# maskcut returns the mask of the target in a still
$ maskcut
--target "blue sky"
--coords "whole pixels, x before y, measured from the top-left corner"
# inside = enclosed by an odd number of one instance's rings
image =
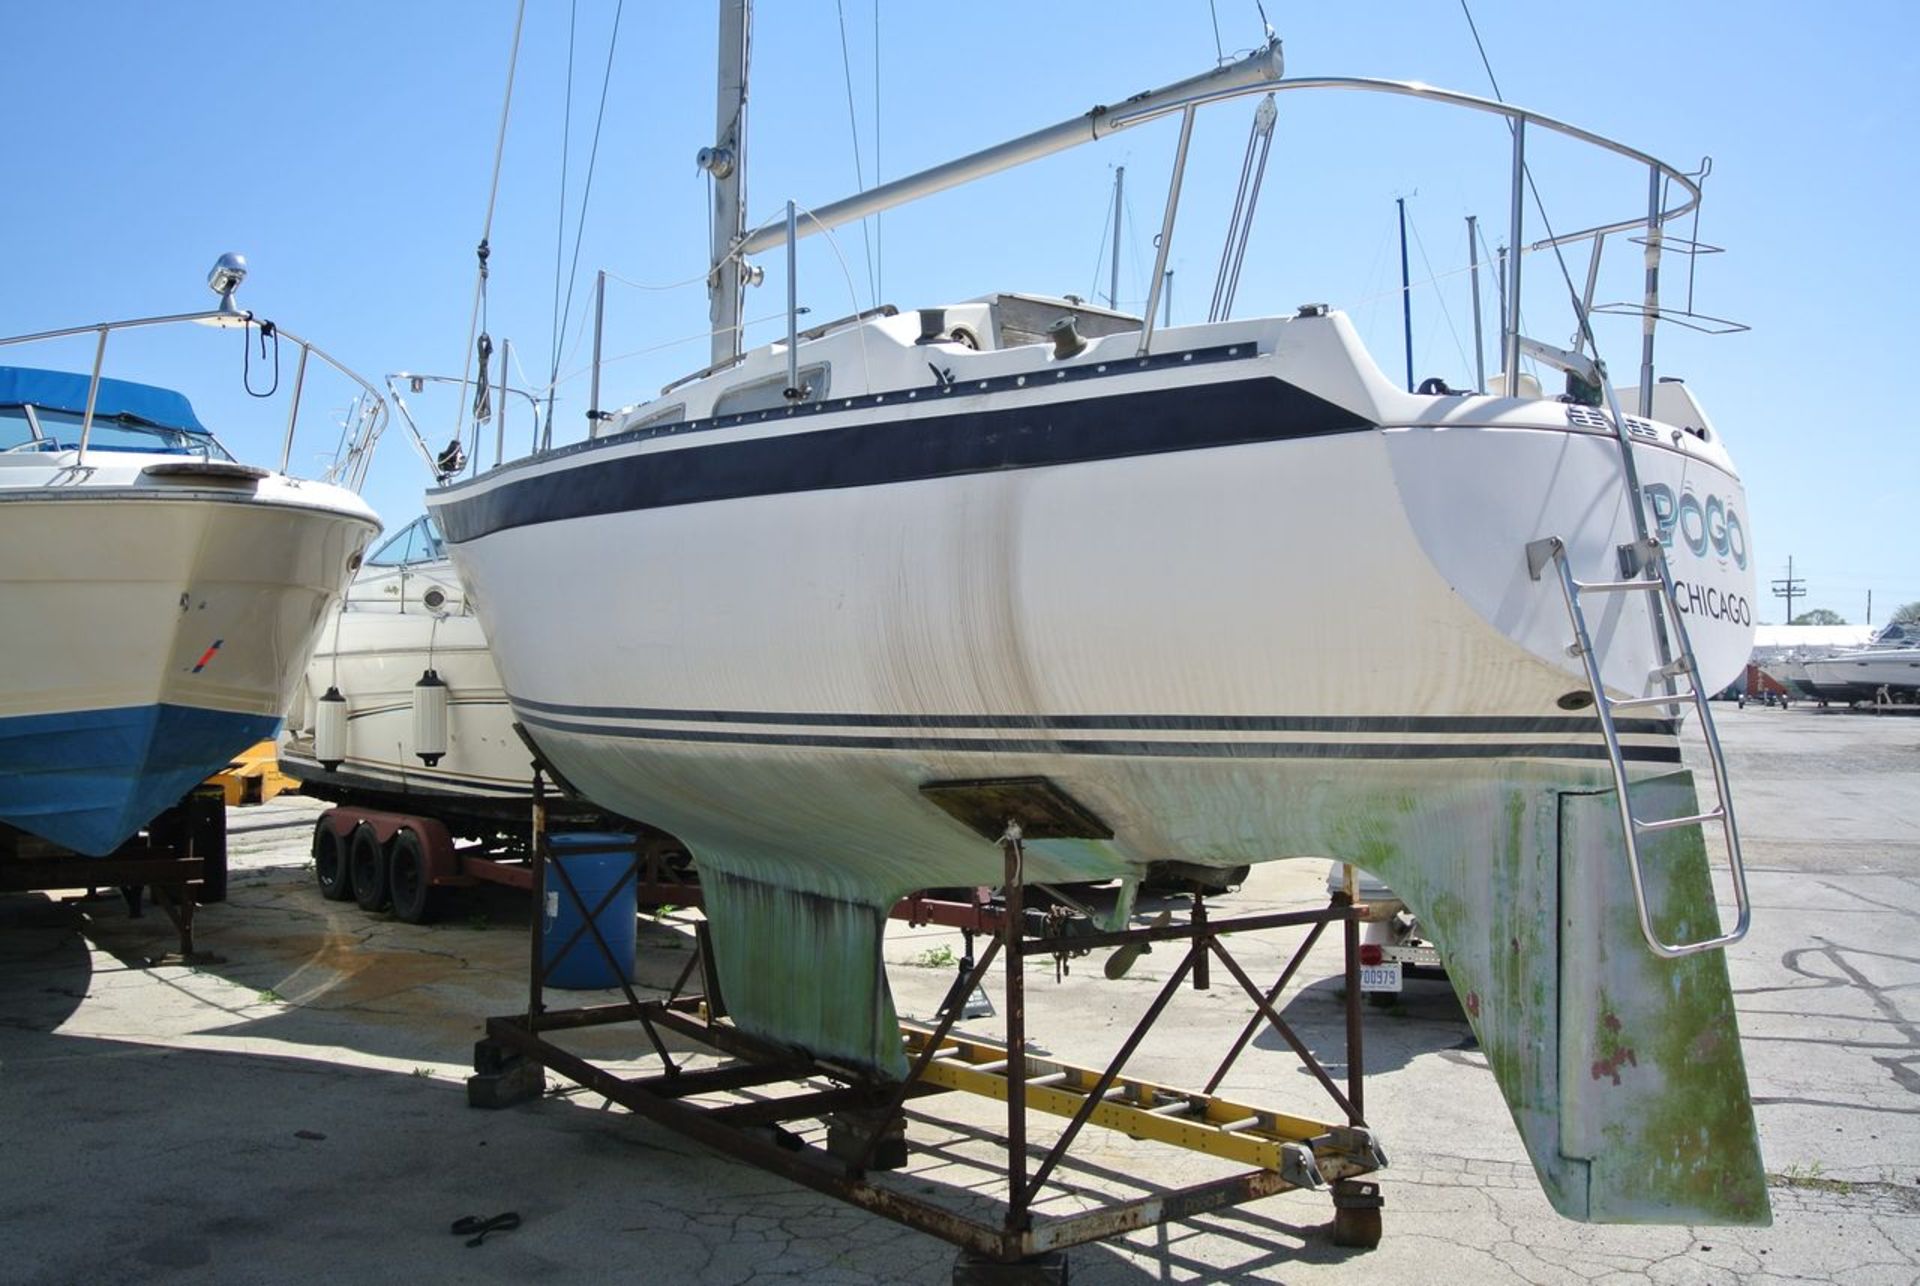
[[[241,301],[319,342],[365,373],[460,370],[513,18],[507,0],[161,5],[109,1],[6,9],[9,75],[0,85],[16,187],[0,216],[0,334],[202,306],[205,271],[221,250],[242,250],[254,269]],[[1610,135],[1686,168],[1714,156],[1699,236],[1728,252],[1697,261],[1696,308],[1754,328],[1721,338],[1662,328],[1659,371],[1684,376],[1716,421],[1745,477],[1759,575],[1782,576],[1790,554],[1816,605],[1857,621],[1920,597],[1920,542],[1910,515],[1919,452],[1892,402],[1916,341],[1910,232],[1920,154],[1920,10],[1901,4],[1614,4],[1555,22],[1538,5],[1475,0],[1474,13],[1507,99]],[[1216,57],[1213,15],[1204,3],[878,5],[871,0],[763,0],[757,14],[747,182],[750,220],[833,200],[857,187],[839,16],[843,11],[864,177],[892,177],[1205,69]],[[1394,197],[1405,196],[1418,243],[1413,259],[1416,375],[1472,381],[1463,216],[1478,213],[1489,242],[1505,238],[1506,133],[1496,121],[1396,101],[1304,93],[1284,98],[1237,314],[1326,300],[1351,312],[1385,371],[1401,371]],[[852,227],[802,248],[800,301],[821,319],[881,300],[912,308],[1003,289],[1105,294],[1104,240],[1114,166],[1128,168],[1120,303],[1143,300],[1176,129],[1165,122],[888,214],[879,229]],[[704,272],[706,187],[692,160],[713,129],[714,24],[710,5],[627,0],[560,369],[556,438],[579,437],[586,400],[584,316],[596,267],[651,286],[689,281]],[[570,5],[530,2],[492,242],[489,330],[514,341],[529,383],[545,384],[550,369]],[[1268,1],[1292,74],[1414,79],[1485,95],[1489,85],[1454,0],[1292,5]],[[608,294],[605,402],[631,404],[706,361],[704,291],[614,288]],[[117,346],[115,373],[180,386],[242,455],[269,456],[285,412],[240,392],[238,337],[210,332]],[[1175,323],[1203,319],[1251,109],[1250,100],[1203,114],[1171,256]],[[1635,168],[1543,143],[1534,171],[1556,230],[1637,212],[1646,182]],[[606,59],[614,0],[578,0],[566,228],[571,239]],[[426,474],[396,433],[386,441],[368,493],[394,528],[418,511]],[[1564,345],[1571,333],[1557,266],[1535,255],[1525,268],[1528,333]],[[1221,48],[1247,49],[1262,35],[1253,0],[1216,0]],[[1602,299],[1638,298],[1637,248],[1614,243],[1602,265]],[[323,412],[346,401],[339,387],[316,386],[297,457],[332,443]],[[1631,322],[1600,333],[1615,370],[1631,382],[1639,347]],[[765,319],[784,308],[784,268],[775,254],[747,315]],[[431,436],[445,439],[454,407],[428,397],[418,405]],[[36,355],[47,365],[83,365],[87,353],[71,345]],[[1664,280],[1681,289],[1686,261],[1670,257]],[[766,319],[748,336],[765,343],[784,323]]]

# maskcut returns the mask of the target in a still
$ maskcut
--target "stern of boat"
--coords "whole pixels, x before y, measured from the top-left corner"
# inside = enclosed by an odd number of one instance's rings
[[[1406,511],[1432,563],[1458,595],[1504,635],[1567,676],[1570,694],[1587,687],[1562,588],[1552,571],[1535,578],[1528,565],[1528,545],[1553,537],[1565,543],[1569,568],[1579,581],[1623,580],[1622,550],[1634,541],[1633,494],[1623,479],[1621,447],[1594,410],[1549,402],[1522,403],[1510,411],[1497,399],[1457,398],[1435,407],[1434,423],[1388,429],[1385,434]],[[1752,651],[1755,587],[1743,488],[1724,451],[1670,426],[1653,424],[1651,439],[1633,447],[1647,527],[1661,540],[1675,581],[1676,597],[1706,692],[1716,692],[1741,675]],[[1617,594],[1585,605],[1602,673],[1611,692],[1630,697],[1661,691],[1651,674],[1659,665],[1650,594]],[[1566,417],[1564,427],[1528,424],[1548,417]]]

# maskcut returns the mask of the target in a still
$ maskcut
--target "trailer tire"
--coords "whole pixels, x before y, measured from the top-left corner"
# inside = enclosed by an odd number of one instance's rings
[[[337,831],[323,817],[315,823],[312,845],[312,856],[317,884],[324,899],[331,901],[345,901],[353,898],[353,891],[347,839]]]
[[[392,837],[386,853],[387,876],[392,910],[396,917],[406,923],[423,924],[434,919],[437,911],[437,891],[431,882],[431,868],[424,844],[414,830],[400,829]]]
[[[389,901],[386,854],[372,826],[362,824],[355,829],[348,843],[349,861],[354,899],[364,911],[377,912],[385,908]]]

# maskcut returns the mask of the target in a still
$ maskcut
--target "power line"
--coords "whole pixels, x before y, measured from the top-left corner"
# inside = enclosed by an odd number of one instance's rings
[[[570,7],[568,57],[564,91],[562,151],[557,199],[555,251],[551,322],[550,364],[555,370],[559,364],[564,336],[561,318],[561,307],[571,132],[571,112],[577,44],[577,18],[578,0],[574,0]]]
[[[561,316],[562,327],[571,313],[571,302],[578,277],[578,266],[587,214],[597,165],[597,156],[625,1],[620,0],[616,5],[608,46],[608,51],[580,207],[577,220],[566,294]],[[549,377],[550,384],[559,374],[560,358],[556,355]],[[552,408],[550,403],[548,423],[552,422]]]
[[[1408,225],[1417,249],[1428,274],[1428,281],[1435,285],[1435,296],[1457,351],[1464,365],[1470,366],[1460,335],[1451,317],[1444,292],[1438,288],[1439,276],[1435,272],[1419,234],[1416,221]]]
[[[836,0],[844,78],[858,190],[864,192],[866,188],[858,135],[857,120],[843,0]],[[861,223],[866,252],[871,302],[878,304],[878,291],[873,244],[869,220],[863,219]],[[856,298],[855,305],[858,312],[858,302]]]

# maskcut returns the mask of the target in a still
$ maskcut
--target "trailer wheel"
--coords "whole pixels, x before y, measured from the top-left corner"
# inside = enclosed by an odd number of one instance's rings
[[[412,830],[402,829],[397,831],[390,842],[386,856],[388,884],[393,914],[406,923],[422,924],[434,919],[437,908],[436,890],[431,882],[431,871],[424,844]]]
[[[372,827],[364,824],[355,829],[348,844],[349,860],[354,899],[363,910],[375,912],[385,909],[389,900],[386,854]]]
[[[347,839],[335,830],[324,817],[316,821],[312,844],[312,856],[317,883],[324,899],[331,901],[347,901],[353,894]]]

